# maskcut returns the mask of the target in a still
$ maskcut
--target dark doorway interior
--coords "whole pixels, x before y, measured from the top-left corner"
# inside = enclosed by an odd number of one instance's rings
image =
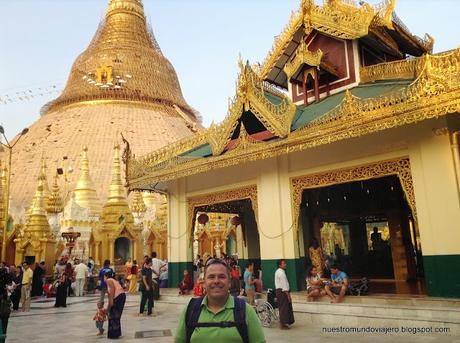
[[[317,238],[323,251],[327,265],[336,263],[353,278],[367,277],[373,279],[379,279],[403,281],[415,281],[419,277],[423,276],[423,271],[419,241],[412,214],[399,180],[397,176],[389,176],[369,180],[340,184],[326,187],[304,190],[301,208],[301,221],[305,246],[307,251],[313,238]]]
[[[115,257],[118,261],[119,258],[123,264],[130,258],[132,258],[131,253],[131,242],[128,238],[124,237],[120,237],[115,240]]]

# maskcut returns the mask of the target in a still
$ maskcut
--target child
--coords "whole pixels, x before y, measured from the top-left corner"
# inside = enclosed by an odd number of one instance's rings
[[[93,319],[94,320],[96,321],[96,326],[99,330],[98,336],[103,335],[104,331],[103,324],[104,326],[104,322],[107,318],[107,313],[105,309],[104,308],[104,302],[100,301],[97,304],[98,309],[96,314]]]

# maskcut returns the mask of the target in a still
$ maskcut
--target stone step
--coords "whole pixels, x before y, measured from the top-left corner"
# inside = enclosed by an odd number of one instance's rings
[[[455,324],[460,324],[460,309],[446,308],[433,308],[414,306],[381,305],[369,304],[349,304],[345,303],[339,304],[322,303],[322,302],[313,303],[297,302],[293,300],[294,311],[315,314],[330,314],[348,316],[358,316],[373,317],[415,320],[425,320],[435,322],[443,322]]]
[[[445,309],[449,308],[456,309],[460,309],[460,299],[454,298],[440,298],[424,296],[413,296],[386,294],[379,295],[359,296],[346,296],[343,303],[350,304],[361,304],[399,306],[430,308],[440,308]],[[291,296],[294,302],[303,302],[307,303],[307,292],[292,292]],[[161,294],[175,296],[179,295],[177,289],[169,288],[161,289]],[[330,303],[330,298],[326,296],[316,299],[315,303]]]
[[[332,304],[326,301],[308,302],[301,297],[297,298],[293,297],[293,308],[298,321],[334,327],[340,326],[353,327],[364,327],[369,326],[374,327],[397,328],[406,327],[429,328],[446,328],[450,331],[445,334],[456,335],[460,334],[460,309],[447,306],[443,308],[439,306],[430,307],[414,305],[400,304],[385,303],[379,304],[373,303],[347,302],[339,304]],[[189,300],[191,296],[179,296],[170,292],[166,292],[169,294],[162,293],[161,302],[179,305],[185,305]],[[429,304],[429,302],[422,302],[423,306]],[[364,297],[348,297],[351,298],[366,298]]]

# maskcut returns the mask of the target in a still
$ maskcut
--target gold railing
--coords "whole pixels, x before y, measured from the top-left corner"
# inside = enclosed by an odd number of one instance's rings
[[[360,74],[361,82],[365,83],[380,80],[408,79],[415,79],[417,72],[417,66],[420,59],[414,59],[398,61],[391,62],[378,64],[370,66],[360,68]]]

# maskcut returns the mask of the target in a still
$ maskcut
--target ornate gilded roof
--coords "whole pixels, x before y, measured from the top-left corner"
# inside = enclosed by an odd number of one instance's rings
[[[293,13],[286,27],[276,38],[271,50],[258,70],[259,75],[263,80],[275,81],[276,75],[274,68],[281,69],[290,57],[290,54],[286,54],[287,50],[294,51],[303,36],[307,36],[314,30],[330,36],[342,39],[358,39],[366,36],[371,32],[378,36],[385,43],[398,50],[398,46],[391,35],[398,37],[400,45],[404,39],[410,46],[410,51],[415,52],[419,55],[432,50],[433,40],[429,35],[423,40],[413,35],[395,15],[394,10],[396,0],[383,0],[380,4],[372,6],[363,1],[357,2],[353,0],[325,0],[322,6],[316,5],[314,0],[302,0],[299,10]],[[276,81],[276,85],[280,85],[280,81]]]
[[[92,101],[105,101],[109,100],[126,101],[137,101],[145,103],[161,104],[173,108],[174,104],[194,120],[196,118],[192,110],[184,100],[176,73],[172,65],[162,53],[152,32],[147,25],[141,0],[110,0],[106,14],[88,48],[77,58],[72,67],[65,89],[59,97],[44,108],[44,112],[56,111],[64,106]]]
[[[241,129],[235,147],[222,153],[221,149],[212,149],[213,155],[187,156],[186,152],[193,151],[216,141],[216,131],[226,135],[220,136],[221,146],[229,140],[227,133],[236,126],[237,116],[230,116],[223,122],[218,130],[211,128],[202,132],[199,136],[183,140],[158,151],[137,159],[132,156],[128,159],[128,181],[130,189],[148,189],[150,185],[207,171],[303,150],[314,147],[422,121],[460,111],[460,48],[449,52],[436,55],[426,55],[415,62],[411,59],[404,62],[381,64],[377,71],[369,72],[367,78],[371,81],[380,79],[385,80],[387,75],[395,75],[398,70],[413,70],[415,80],[391,82],[383,85],[379,82],[359,86],[345,92],[336,94],[319,103],[305,107],[299,105],[296,112],[311,118],[299,126],[294,125],[298,117],[292,118],[284,117],[284,127],[292,128],[287,136],[265,142],[252,139]],[[241,82],[234,102],[243,102],[248,91],[242,92]],[[249,83],[250,88],[257,88],[259,83]],[[293,104],[285,98],[286,106]],[[249,72],[243,68],[242,73]]]

